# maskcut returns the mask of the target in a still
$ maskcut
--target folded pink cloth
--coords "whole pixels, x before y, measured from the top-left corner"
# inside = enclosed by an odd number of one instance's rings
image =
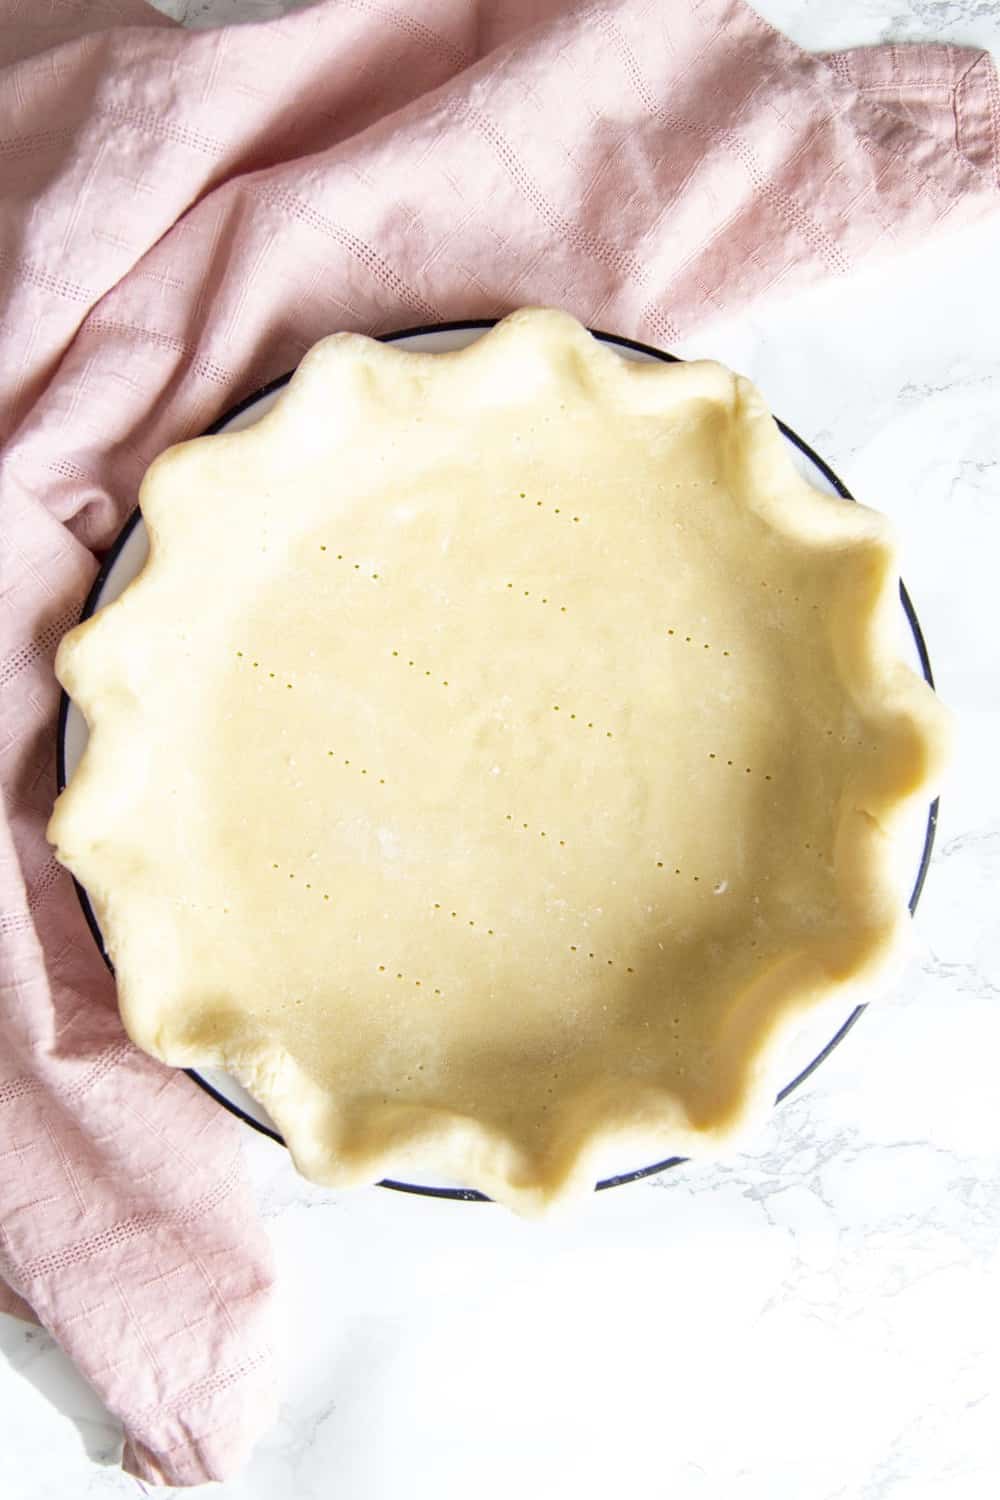
[[[39,18],[18,0],[0,0],[0,433],[5,437],[0,638],[4,820],[0,829],[0,1121],[0,1269],[126,1425],[126,1468],[146,1479],[185,1485],[231,1473],[273,1414],[273,1372],[266,1339],[270,1260],[239,1166],[239,1128],[188,1080],[139,1054],[123,1037],[108,976],[43,833],[54,790],[55,652],[154,455],[296,361],[315,339],[339,327],[374,331],[542,304],[564,305],[588,323],[666,344],[724,310],[852,268],[991,210],[1000,196],[1000,98],[991,59],[973,51],[925,45],[812,58],[773,31],[739,0],[654,7],[645,0],[427,0],[408,11],[383,1],[334,0],[273,23],[187,34],[135,0],[63,0]]]

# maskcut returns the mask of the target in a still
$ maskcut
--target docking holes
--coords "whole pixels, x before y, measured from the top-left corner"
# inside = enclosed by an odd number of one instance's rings
[[[398,664],[414,675],[424,680],[430,686],[434,685],[446,688],[451,686],[450,680],[439,675],[424,663],[410,656],[403,650],[392,648],[390,654],[391,658]]]
[[[351,558],[328,543],[322,543],[317,547],[324,559],[341,564],[344,569],[374,582],[380,581],[380,575],[376,568],[368,562]]]
[[[677,644],[686,646],[704,652],[713,652],[724,658],[730,658],[732,652],[727,648],[720,648],[702,640],[695,635],[687,633],[682,629],[674,627],[668,627],[665,634]]]
[[[557,847],[566,847],[566,840],[550,830],[532,826],[528,823],[520,820],[512,813],[506,813],[505,818],[506,824],[513,830],[547,841]]]
[[[634,966],[627,964],[621,960],[593,951],[584,943],[568,944],[568,951],[582,962],[599,969],[610,970],[630,976],[634,976],[636,972]]]
[[[440,919],[454,926],[472,930],[478,935],[491,939],[496,936],[494,928],[481,918],[469,916],[467,912],[450,907],[447,903],[433,902],[431,909],[432,916]]]

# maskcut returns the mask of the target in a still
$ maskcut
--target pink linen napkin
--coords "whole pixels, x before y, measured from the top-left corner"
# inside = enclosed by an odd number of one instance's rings
[[[418,8],[333,0],[272,23],[188,34],[136,0],[64,0],[39,18],[16,0],[0,0],[0,433],[5,443],[0,494],[0,745],[4,814],[0,822],[0,1271],[57,1338],[126,1427],[126,1469],[150,1481],[187,1485],[233,1472],[273,1413],[273,1371],[266,1341],[270,1263],[239,1164],[239,1128],[188,1080],[136,1052],[121,1031],[111,982],[43,834],[53,795],[56,689],[51,660],[154,455],[296,361],[316,338],[339,327],[369,331],[500,312],[525,303],[564,305],[588,323],[665,345],[721,312],[835,275],[991,211],[1000,197],[1000,92],[987,54],[929,45],[809,57],[737,0],[654,7],[645,0],[424,0]]]

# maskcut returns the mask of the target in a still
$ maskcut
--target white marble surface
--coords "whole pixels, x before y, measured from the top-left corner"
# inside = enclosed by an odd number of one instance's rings
[[[901,265],[707,332],[681,353],[711,352],[753,375],[782,416],[816,444],[860,496],[893,515],[905,539],[905,571],[932,649],[942,694],[958,713],[958,757],[944,799],[938,849],[919,918],[920,955],[895,992],[776,1116],[754,1152],[725,1167],[691,1167],[595,1198],[561,1223],[538,1227],[489,1206],[431,1202],[374,1189],[339,1198],[298,1181],[281,1149],[248,1133],[247,1152],[279,1264],[287,1384],[280,1418],[241,1477],[220,1488],[227,1500],[483,1500],[572,1496],[582,1500],[983,1500],[1000,1489],[1000,923],[1000,665],[997,560],[1000,555],[1000,222]],[[0,1494],[12,1500],[111,1500],[142,1488],[117,1469],[121,1434],[45,1333],[0,1316]],[[845,1],[840,7],[760,0],[757,8],[802,44],[818,49],[898,37],[976,42],[1000,52],[1000,0]],[[164,0],[164,7],[196,24],[273,14],[283,6],[260,0]]]

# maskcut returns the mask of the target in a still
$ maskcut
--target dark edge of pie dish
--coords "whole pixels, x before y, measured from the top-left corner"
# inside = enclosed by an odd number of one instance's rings
[[[96,610],[102,590],[123,549],[142,515],[136,506],[104,558],[82,608],[80,622],[90,617]],[[856,1007],[817,1056],[775,1097],[778,1105],[804,1083],[849,1034],[867,1007],[862,1003]],[[475,1202],[491,1202],[491,1198],[475,1189],[425,1186],[385,1178],[378,1186],[427,1197]],[[926,832],[917,874],[908,905],[911,916],[916,912],[931,861],[938,819],[939,799],[935,798],[929,806]],[[500,321],[474,319],[419,326],[378,336],[381,342],[389,343],[428,334],[488,329]],[[220,1092],[192,1068],[184,1071],[215,1101],[252,1128],[283,1146],[285,1141],[277,1131],[257,1121]],[[826,462],[788,426],[775,417],[779,430],[824,476],[841,498],[851,501],[856,499]],[[240,401],[204,430],[203,436],[215,435],[248,408],[289,383],[294,371],[276,378]],[[904,584],[900,579],[899,599],[917,650],[924,679],[933,689],[934,679],[925,639],[914,607]],[[689,1158],[673,1156],[648,1166],[601,1180],[595,1185],[598,1191],[634,1182],[685,1163]],[[57,790],[61,793],[67,784],[65,739],[70,700],[62,691],[57,724]],[[601,342],[635,351],[667,363],[682,362],[680,358],[626,337],[590,330]],[[113,965],[105,949],[100,928],[84,887],[73,877],[73,883],[87,924],[106,966],[114,973]]]

